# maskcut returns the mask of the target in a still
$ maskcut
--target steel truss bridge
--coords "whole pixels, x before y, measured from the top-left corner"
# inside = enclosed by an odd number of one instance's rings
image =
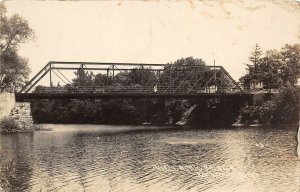
[[[82,62],[71,62],[51,61],[41,69],[16,95],[16,100],[33,99],[86,99],[109,98],[207,98],[227,97],[238,98],[245,96],[251,95],[245,92],[222,66],[192,65],[153,64],[125,63]],[[67,78],[65,71],[74,71],[77,75],[77,80],[73,81]],[[49,86],[42,86],[38,83],[47,76],[49,77]],[[92,75],[93,83],[87,84],[86,80],[89,75],[97,71],[98,75]],[[53,78],[59,79],[65,85],[53,86]]]

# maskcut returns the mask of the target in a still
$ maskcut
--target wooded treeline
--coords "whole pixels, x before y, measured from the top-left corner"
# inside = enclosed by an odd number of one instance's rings
[[[243,123],[251,124],[255,123],[266,124],[298,124],[299,108],[299,104],[298,100],[299,94],[295,85],[300,74],[300,44],[291,45],[287,44],[279,50],[269,50],[263,53],[258,45],[256,45],[249,59],[251,63],[247,68],[248,72],[246,75],[241,77],[240,80],[243,84],[245,88],[250,88],[251,81],[263,83],[263,88],[272,92],[277,92],[280,94],[275,94],[271,97],[267,96],[257,100],[254,105],[244,107],[241,109],[242,119],[241,119]]]

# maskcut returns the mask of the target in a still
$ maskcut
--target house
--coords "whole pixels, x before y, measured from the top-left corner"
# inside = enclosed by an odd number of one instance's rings
[[[210,86],[205,88],[205,92],[208,93],[216,93],[218,91],[218,87],[214,85],[212,85]]]
[[[257,79],[252,79],[250,82],[250,89],[253,90],[258,90],[263,89],[264,85],[263,87],[263,82],[256,80]]]

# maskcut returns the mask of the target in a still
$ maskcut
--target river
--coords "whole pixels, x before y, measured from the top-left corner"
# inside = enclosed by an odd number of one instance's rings
[[[177,127],[125,126],[91,125],[52,125],[48,124],[42,126],[54,129],[50,131],[39,131],[32,133],[0,134],[0,150],[1,154],[0,165],[6,165],[12,158],[12,178],[7,178],[14,191],[109,191],[116,192],[123,191],[138,192],[142,191],[155,192],[163,191],[168,192],[178,191],[183,192],[187,191],[226,192],[232,191],[241,192],[248,191],[261,192],[298,191],[300,187],[300,162],[296,154],[296,130],[283,130],[275,127],[271,128],[249,128],[213,130],[195,130]]]

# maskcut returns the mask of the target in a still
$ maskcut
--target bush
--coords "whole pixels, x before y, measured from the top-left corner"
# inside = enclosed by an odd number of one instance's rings
[[[277,96],[271,98],[271,100],[265,101],[262,103],[252,106],[246,106],[241,109],[242,121],[240,122],[247,123],[251,123],[274,124],[296,124],[298,119],[299,110],[298,101],[298,96],[296,93],[296,89],[289,84],[281,90]]]
[[[19,125],[15,119],[8,117],[3,118],[0,122],[0,132],[4,132],[7,133],[11,132],[15,132],[20,128]]]

